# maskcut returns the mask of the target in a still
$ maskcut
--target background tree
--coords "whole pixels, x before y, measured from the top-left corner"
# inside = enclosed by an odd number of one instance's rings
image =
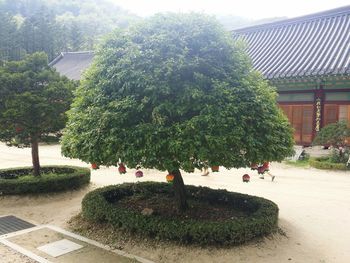
[[[0,9],[0,60],[6,60],[4,61],[15,59],[19,59],[21,54],[18,27],[14,18]]]
[[[335,123],[329,124],[322,128],[318,133],[313,142],[314,145],[318,145],[329,146],[333,147],[334,151],[333,150],[332,158],[334,162],[341,162],[345,163],[349,157],[344,154],[345,149],[347,144],[347,140],[350,136],[350,129],[346,121],[341,121]]]
[[[63,51],[71,51],[92,50],[100,41],[103,35],[111,32],[114,28],[119,27],[123,28],[128,26],[131,22],[139,18],[122,9],[109,0],[78,0],[74,1],[68,0],[4,0],[0,2],[0,60],[19,60],[23,58],[25,54],[31,54],[35,52],[42,51],[47,52],[50,62]]]
[[[110,33],[116,28],[126,28],[135,21],[141,20],[141,18],[121,8],[112,0],[12,0],[0,0],[0,60],[20,60],[27,54],[39,51],[47,52],[50,62],[63,51],[71,51],[94,50],[96,46],[100,43],[103,36]],[[256,21],[240,17],[229,15],[222,16],[218,14],[217,18],[228,30],[249,25],[277,20],[278,18],[267,19]]]
[[[38,150],[38,143],[44,140],[47,135],[57,134],[64,126],[67,118],[65,113],[68,109],[73,97],[72,92],[74,87],[74,83],[65,77],[62,77],[52,69],[48,67],[48,62],[46,54],[42,53],[36,53],[28,56],[22,61],[4,63],[0,68],[0,141],[6,142],[9,145],[13,145],[19,147],[24,147],[31,146],[34,175],[40,175],[40,166]]]
[[[83,45],[84,39],[83,41],[83,36],[81,30],[76,22],[73,22],[70,29],[71,49],[76,51],[81,49]]]
[[[213,18],[196,14],[169,14],[156,16],[126,31],[118,31],[99,49],[95,62],[79,89],[69,116],[69,121],[62,140],[62,151],[64,155],[85,161],[105,165],[116,165],[120,160],[133,169],[137,166],[165,170],[174,175],[174,187],[180,210],[187,208],[185,189],[180,169],[189,172],[206,167],[219,165],[228,168],[246,167],[253,162],[278,161],[291,154],[293,145],[292,132],[288,121],[277,107],[275,92],[259,74],[253,70],[250,62],[241,45],[234,43],[231,36]]]
[[[24,21],[20,28],[21,40],[21,46],[25,49],[27,53],[31,54],[35,52],[41,51],[45,52],[48,56],[51,61],[57,54],[57,43],[55,34],[59,29],[54,17],[52,11],[48,10],[44,5],[34,13],[28,16]]]

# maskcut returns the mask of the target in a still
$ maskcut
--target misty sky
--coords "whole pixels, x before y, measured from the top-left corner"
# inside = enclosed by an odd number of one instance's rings
[[[290,0],[286,1],[282,0],[169,0],[112,0],[120,6],[140,16],[147,16],[159,12],[165,12],[169,11],[176,12],[186,12],[191,11],[202,12],[210,14],[218,14],[225,15],[230,14],[238,16],[256,19],[271,17],[280,17],[282,16],[293,17],[343,6],[350,4],[350,0]]]

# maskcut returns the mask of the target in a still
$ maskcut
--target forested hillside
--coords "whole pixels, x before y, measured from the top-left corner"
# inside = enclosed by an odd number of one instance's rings
[[[108,0],[4,0],[0,0],[0,60],[17,60],[23,58],[24,54],[29,54],[38,51],[43,51],[47,53],[50,61],[62,51],[92,50],[104,34],[111,32],[115,27],[126,27],[131,22],[140,18],[120,8]]]
[[[111,32],[115,28],[119,27],[124,28],[134,21],[142,19],[119,7],[111,0],[0,0],[0,60],[18,60],[23,58],[25,54],[30,54],[38,51],[42,51],[46,52],[50,61],[63,51],[70,51],[93,50],[103,36]],[[224,16],[217,15],[217,19],[224,25],[226,29],[231,30],[235,28],[255,24],[253,20],[230,15]]]

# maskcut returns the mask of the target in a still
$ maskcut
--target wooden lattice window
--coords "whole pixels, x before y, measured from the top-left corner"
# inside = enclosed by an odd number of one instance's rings
[[[324,113],[323,126],[325,126],[329,124],[337,122],[339,118],[339,106],[337,105],[325,105],[324,109]]]

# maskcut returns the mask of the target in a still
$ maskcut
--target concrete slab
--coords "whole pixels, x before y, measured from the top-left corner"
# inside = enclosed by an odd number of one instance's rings
[[[54,242],[38,247],[36,248],[39,250],[53,257],[58,257],[65,254],[69,253],[82,248],[83,246],[71,241],[66,239],[64,239]]]
[[[97,262],[102,263],[110,263],[114,262],[123,263],[133,263],[137,262],[144,263],[155,263],[153,262],[124,252],[120,250],[114,250],[97,242],[56,227],[47,225],[33,227],[32,229],[23,230],[16,233],[11,233],[6,235],[0,236],[0,244],[5,245],[18,252],[40,263],[82,263],[93,263]]]

